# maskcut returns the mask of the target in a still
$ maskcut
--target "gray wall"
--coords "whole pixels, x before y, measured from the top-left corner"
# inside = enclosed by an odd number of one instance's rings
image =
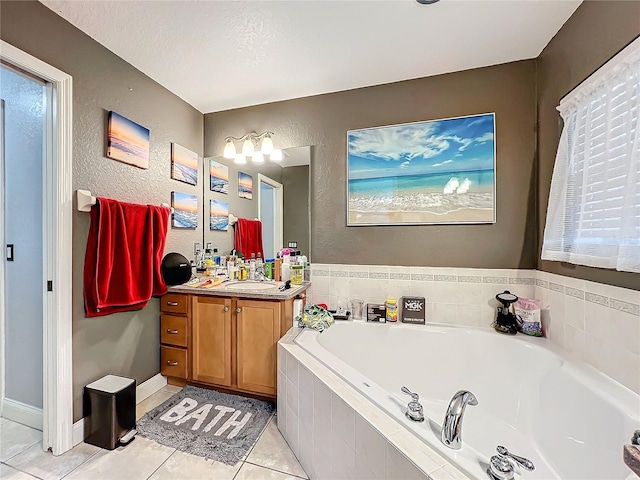
[[[170,162],[171,142],[176,142],[202,155],[203,147],[203,117],[201,113],[153,81],[38,2],[3,2],[0,6],[0,38],[73,76],[73,189],[87,189],[98,195],[129,202],[157,204],[170,201],[170,193],[174,190],[202,195],[202,185],[192,186],[170,179]],[[159,302],[153,299],[144,310],[98,318],[85,318],[82,297],[82,273],[90,215],[74,211],[73,218],[73,353],[74,421],[82,416],[81,394],[83,386],[106,374],[116,374],[134,378],[140,383],[159,372]],[[111,109],[151,130],[150,168],[145,170],[105,158],[107,113]],[[194,242],[202,240],[202,225],[196,230],[169,230],[166,251],[178,251],[190,257]]]
[[[223,151],[225,136],[251,131],[273,130],[279,148],[313,145],[311,204],[311,257],[315,262],[501,268],[534,268],[536,264],[537,231],[535,201],[535,61],[530,60],[432,77],[256,106],[205,115],[205,155],[218,155]],[[346,227],[346,130],[483,113],[496,112],[497,176],[497,224],[490,225],[350,227]]]
[[[308,165],[297,166],[284,168],[282,178],[284,202],[283,223],[284,221],[283,236],[284,247],[288,245],[288,241],[297,241],[298,245],[297,249],[307,256],[309,261],[311,261],[310,252],[310,235],[309,230],[310,226],[309,217],[309,190],[310,182]]]
[[[43,269],[42,220],[42,168],[45,127],[45,88],[43,84],[1,67],[0,72],[0,97],[5,100],[5,209],[0,220],[4,222],[6,244],[14,244],[14,261],[5,262],[5,284],[0,287],[5,289],[6,304],[0,307],[5,309],[5,357],[1,360],[5,362],[6,386],[5,397],[39,408],[43,405],[43,290],[42,275]]]
[[[555,157],[561,131],[561,121],[556,108],[561,98],[640,34],[640,1],[585,1],[565,24],[543,51],[537,60],[538,108],[538,153],[539,157],[538,188],[539,246],[541,246],[546,218],[547,205]],[[640,275],[555,262],[541,261],[538,250],[537,266],[540,270],[633,289],[640,289]]]

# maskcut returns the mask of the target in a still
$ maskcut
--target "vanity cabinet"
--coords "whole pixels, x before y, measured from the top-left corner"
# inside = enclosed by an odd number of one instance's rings
[[[198,296],[192,296],[192,326],[193,330],[192,359],[193,368],[191,377],[194,381],[213,384],[228,387],[232,387],[232,326],[231,299],[227,298]]]
[[[160,352],[161,364],[160,368],[162,375],[184,380],[188,379],[189,363],[188,349],[190,340],[190,328],[188,295],[182,294],[166,294],[161,298],[160,311]]]
[[[220,387],[225,390],[253,394],[265,397],[275,397],[277,386],[277,342],[286,332],[292,324],[293,299],[277,300],[250,299],[207,295],[187,294],[182,295],[186,303],[182,310],[182,299],[177,299],[175,294],[168,294],[161,298],[161,373],[167,376],[169,383],[180,385],[191,383],[204,386]]]

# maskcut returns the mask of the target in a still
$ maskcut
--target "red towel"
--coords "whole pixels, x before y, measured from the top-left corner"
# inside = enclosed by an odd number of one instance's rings
[[[170,210],[165,207],[125,203],[100,197],[90,211],[91,219],[84,266],[84,298],[86,317],[102,316],[118,312],[135,310],[145,307],[152,296],[162,295],[168,291],[160,270],[166,238]]]
[[[264,260],[263,244],[262,241],[262,223],[257,220],[251,220],[239,217],[235,226],[235,248],[243,253],[246,259],[251,258],[251,254],[255,254],[256,258],[259,252]]]

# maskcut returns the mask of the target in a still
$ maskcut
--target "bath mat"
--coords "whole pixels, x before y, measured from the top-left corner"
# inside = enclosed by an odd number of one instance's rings
[[[190,386],[188,386],[148,413],[138,421],[136,429],[140,435],[162,444],[185,452],[217,461],[233,466],[244,457],[262,432],[275,410],[274,404],[267,402]]]

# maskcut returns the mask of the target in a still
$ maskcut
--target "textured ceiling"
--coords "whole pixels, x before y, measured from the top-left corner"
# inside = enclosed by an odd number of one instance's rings
[[[412,0],[364,1],[72,1],[41,0],[44,4],[156,81],[204,113],[392,82],[536,57],[580,4],[582,0],[444,0],[432,5],[421,5]]]

